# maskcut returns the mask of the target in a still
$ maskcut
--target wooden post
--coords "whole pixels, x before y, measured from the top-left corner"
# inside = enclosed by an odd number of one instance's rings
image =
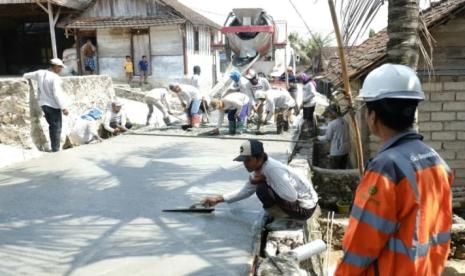
[[[53,12],[53,8],[50,0],[48,0],[47,3],[47,7],[46,7],[39,2],[38,1],[36,2],[48,15],[49,20],[49,24],[51,40],[53,58],[57,58],[58,57],[57,52],[56,38],[55,31],[55,26],[60,14],[60,9],[58,10],[56,15],[54,17]]]
[[[337,17],[333,0],[328,0],[329,5],[332,19],[333,25],[338,46],[338,52],[341,64],[342,74],[343,79],[344,83],[344,93],[347,98],[349,103],[350,115],[353,128],[355,133],[357,162],[358,169],[361,176],[363,175],[364,168],[363,153],[360,131],[357,121],[355,117],[355,112],[353,106],[352,94],[351,94],[349,77],[347,72],[347,68],[344,51],[344,47],[340,31]]]

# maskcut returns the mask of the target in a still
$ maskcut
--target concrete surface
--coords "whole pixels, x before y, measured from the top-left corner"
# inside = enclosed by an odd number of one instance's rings
[[[261,209],[255,196],[239,203],[219,205],[213,214],[194,214],[162,213],[161,209],[186,207],[208,194],[222,193],[242,186],[248,175],[241,164],[231,161],[238,151],[241,141],[143,136],[131,136],[127,135],[114,138],[101,144],[88,145],[54,154],[46,154],[42,157],[0,170],[0,275],[244,275],[250,270],[252,237],[252,227]],[[285,161],[288,143],[278,142],[265,142],[265,147],[272,156]]]

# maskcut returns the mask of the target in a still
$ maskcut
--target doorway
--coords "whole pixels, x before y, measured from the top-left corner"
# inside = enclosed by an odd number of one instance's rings
[[[132,48],[132,53],[134,68],[134,74],[140,77],[140,72],[138,64],[142,60],[142,56],[146,56],[149,64],[148,69],[148,75],[150,76],[152,71],[151,68],[151,59],[150,40],[149,29],[136,29],[132,31],[132,38],[131,42]]]

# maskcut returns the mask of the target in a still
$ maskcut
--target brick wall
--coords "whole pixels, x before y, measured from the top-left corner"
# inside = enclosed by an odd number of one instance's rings
[[[434,79],[423,83],[423,88],[426,95],[426,100],[420,104],[418,117],[419,131],[425,138],[425,142],[433,147],[444,158],[451,168],[455,170],[456,179],[455,186],[465,186],[465,77],[437,77]]]
[[[419,131],[424,137],[424,141],[436,150],[455,172],[456,179],[454,186],[465,186],[465,77],[436,77],[432,80],[424,80],[423,84],[426,100],[419,105],[418,118],[418,123]],[[373,157],[376,153],[380,145],[378,138],[368,133],[365,136],[365,151],[369,157]]]

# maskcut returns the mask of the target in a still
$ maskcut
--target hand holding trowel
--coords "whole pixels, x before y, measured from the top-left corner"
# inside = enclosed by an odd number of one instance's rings
[[[210,213],[214,211],[216,209],[212,207],[209,206],[212,206],[206,203],[197,203],[195,204],[194,204],[188,208],[170,209],[165,209],[161,211],[166,212],[181,212],[200,213]]]

